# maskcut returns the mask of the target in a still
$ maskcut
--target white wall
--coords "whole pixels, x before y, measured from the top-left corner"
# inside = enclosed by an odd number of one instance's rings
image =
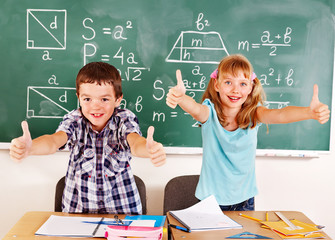
[[[334,203],[335,199],[335,155],[333,154],[323,155],[319,158],[312,159],[282,158],[274,158],[258,157],[256,163],[257,179],[260,194],[256,197],[256,210],[296,210],[304,213],[316,223],[326,226],[325,232],[331,237],[335,239]],[[67,164],[68,152],[59,152],[51,156],[31,157],[19,164],[11,161],[8,155],[8,150],[0,150],[0,166],[1,171],[0,178],[1,182],[0,189],[1,194],[0,237],[2,238],[26,211],[53,211],[55,185],[59,178],[65,175]],[[159,168],[154,168],[147,159],[134,158],[132,164],[134,173],[141,177],[147,186],[148,206],[148,214],[162,214],[163,196],[163,189],[168,180],[178,175],[199,174],[201,166],[201,155],[168,155],[167,164]]]

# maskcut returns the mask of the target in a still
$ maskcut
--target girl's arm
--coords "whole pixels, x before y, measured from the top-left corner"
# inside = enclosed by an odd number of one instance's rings
[[[186,89],[183,82],[182,77],[180,70],[177,70],[176,73],[177,81],[177,85],[169,90],[169,92],[167,95],[166,102],[169,107],[174,108],[178,105],[185,111],[191,115],[194,119],[202,123],[206,122],[208,118],[209,114],[209,109],[205,106],[196,102],[194,99],[189,96],[186,95]]]
[[[313,96],[309,107],[304,107],[290,106],[280,109],[268,109],[262,106],[257,108],[257,117],[262,123],[271,124],[289,123],[294,122],[311,119],[317,120],[322,124],[326,123],[329,120],[330,112],[327,105],[320,102],[318,96],[318,86],[314,84]]]
[[[23,121],[21,124],[23,132],[22,136],[14,139],[11,141],[10,150],[10,157],[14,160],[18,161],[23,159],[30,155],[45,155],[54,153],[61,147],[66,144],[68,138],[66,133],[62,131],[55,133],[51,135],[45,135],[38,137],[33,140],[32,141],[27,121]]]
[[[152,163],[157,167],[162,165],[165,164],[166,158],[166,154],[162,144],[155,141],[153,139],[154,128],[151,125],[148,129],[147,138],[145,138],[136,133],[131,133],[127,135],[127,141],[130,147],[132,155],[136,156],[137,157],[150,158]]]

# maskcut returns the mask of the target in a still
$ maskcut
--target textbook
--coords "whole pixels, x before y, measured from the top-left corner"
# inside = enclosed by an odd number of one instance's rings
[[[107,226],[146,227],[154,227],[158,226],[162,228],[164,224],[166,216],[158,216],[144,215],[128,216],[124,219],[118,219],[116,214],[116,218],[89,217],[61,216],[51,215],[48,219],[35,233],[35,235],[52,236],[75,237],[105,237],[105,234]]]
[[[233,220],[223,213],[218,204],[214,196],[212,195],[187,209],[179,210],[169,211],[171,215],[175,218],[186,228],[191,231],[210,230],[235,229],[242,228],[242,226]]]

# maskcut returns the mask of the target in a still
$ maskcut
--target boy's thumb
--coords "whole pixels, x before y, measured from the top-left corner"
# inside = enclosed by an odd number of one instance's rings
[[[150,126],[147,131],[147,139],[146,137],[147,142],[147,146],[150,147],[154,140],[153,141],[154,127],[152,126]]]
[[[22,120],[21,125],[23,132],[23,138],[26,139],[31,139],[31,137],[28,124],[27,121],[23,121]]]

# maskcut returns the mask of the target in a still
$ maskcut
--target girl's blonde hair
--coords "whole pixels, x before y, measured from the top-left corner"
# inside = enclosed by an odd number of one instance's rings
[[[226,122],[223,110],[221,107],[222,103],[219,94],[215,89],[214,85],[216,79],[219,81],[220,75],[223,78],[228,75],[236,77],[242,70],[244,77],[250,79],[252,75],[253,71],[253,67],[246,57],[237,53],[236,55],[231,55],[223,58],[219,64],[218,69],[217,78],[212,78],[211,78],[205,91],[202,97],[202,103],[205,99],[209,99],[214,105],[219,121],[224,128],[228,123]],[[245,129],[249,127],[254,128],[258,122],[256,114],[256,109],[259,104],[263,105],[266,97],[264,91],[260,82],[257,76],[253,81],[252,90],[246,100],[243,104],[240,111],[237,115],[237,123],[240,128]]]

